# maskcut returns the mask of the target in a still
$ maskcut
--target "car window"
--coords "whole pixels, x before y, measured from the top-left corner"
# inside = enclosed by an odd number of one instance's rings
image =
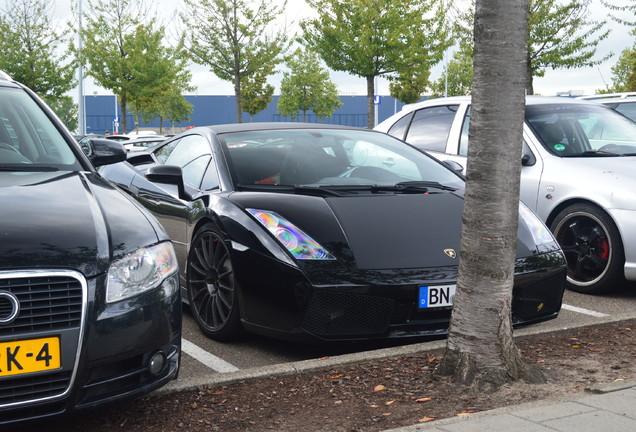
[[[399,139],[404,140],[405,138],[405,134],[413,116],[413,113],[409,113],[401,118],[395,123],[391,127],[388,131],[389,134]]]
[[[618,104],[615,108],[615,110],[621,113],[631,119],[636,121],[636,102],[631,102],[633,103],[622,103]]]
[[[458,109],[458,105],[445,105],[420,109],[414,113],[413,119],[407,133],[406,141],[415,146],[422,149],[440,152],[444,153],[450,129]]]
[[[547,104],[545,105],[530,105],[526,107],[526,120],[541,140],[546,149],[559,156],[571,156],[590,155],[589,151],[601,150],[607,152],[621,154],[631,154],[636,152],[636,123],[608,108],[602,105],[574,104]]]
[[[188,135],[175,142],[170,143],[160,149],[156,153],[158,160],[166,165],[174,165],[182,168],[184,181],[187,184],[197,188],[201,185],[202,179],[208,164],[211,158],[211,149],[208,140],[204,137],[200,135]]]
[[[68,142],[47,115],[27,93],[20,89],[4,87],[0,89],[0,166],[20,165],[23,169],[26,164],[35,167],[50,167],[62,170],[80,170],[81,166]]]
[[[320,187],[358,185],[394,185],[399,182],[410,181],[432,181],[463,188],[463,181],[453,172],[432,158],[388,134],[359,130],[324,130],[300,129],[284,130],[245,132],[224,134],[221,139],[234,184],[238,187],[253,185],[311,185]]]
[[[153,152],[154,153],[159,163],[164,164],[173,151],[181,140],[177,139],[162,146]]]
[[[469,127],[471,115],[471,107],[468,108],[463,120],[460,140],[460,144],[458,154],[462,156],[468,156],[469,132]]]

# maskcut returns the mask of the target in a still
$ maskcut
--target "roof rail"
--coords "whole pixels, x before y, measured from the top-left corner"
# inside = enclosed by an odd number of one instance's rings
[[[626,99],[632,97],[636,97],[636,92],[619,92],[621,93],[598,94],[594,95],[577,97],[577,99],[592,100],[620,99]]]
[[[0,70],[0,79],[6,80],[8,81],[12,81],[12,78],[7,74],[4,71]]]

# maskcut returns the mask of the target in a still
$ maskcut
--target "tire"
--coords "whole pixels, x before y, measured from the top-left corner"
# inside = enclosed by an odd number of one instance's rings
[[[237,339],[243,332],[240,317],[238,298],[238,287],[228,247],[217,227],[212,224],[207,224],[200,229],[193,238],[187,262],[187,278],[188,298],[191,310],[196,322],[205,335],[215,340],[226,341]]]
[[[574,291],[589,294],[604,294],[617,289],[619,284],[624,281],[624,254],[622,242],[619,232],[611,218],[601,209],[591,204],[581,203],[567,207],[558,214],[551,225],[551,229],[566,256],[568,270],[567,275],[567,287]]]

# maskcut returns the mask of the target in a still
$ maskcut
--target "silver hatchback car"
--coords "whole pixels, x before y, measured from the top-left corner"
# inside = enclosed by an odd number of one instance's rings
[[[636,124],[608,107],[597,103],[560,97],[528,96],[526,102],[521,179],[521,200],[536,212],[553,232],[566,255],[568,263],[568,287],[573,290],[591,294],[606,293],[616,288],[624,280],[636,281]],[[452,160],[466,167],[471,101],[470,97],[451,97],[431,100],[405,106],[402,110],[378,125],[376,129],[394,135],[442,160]]]

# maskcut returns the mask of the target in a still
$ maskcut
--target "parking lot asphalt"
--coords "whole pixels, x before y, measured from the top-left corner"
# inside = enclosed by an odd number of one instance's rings
[[[547,402],[543,401],[476,413],[460,418],[446,419],[391,430],[386,432],[417,432],[421,431],[442,432],[470,432],[474,431],[505,432],[521,431],[525,432],[546,431],[583,432],[605,430],[616,432],[628,431],[632,432],[636,430],[636,414],[633,409],[636,404],[636,384],[614,383],[614,384],[591,389],[592,394],[586,396]],[[175,380],[154,393],[163,394],[212,386],[253,379],[293,374],[329,368],[349,364],[417,354],[422,352],[443,349],[446,343],[445,339],[436,341],[340,355],[331,357],[290,362],[240,370],[233,370],[222,373],[207,373]],[[615,322],[636,318],[636,311],[609,316],[597,317],[593,324],[550,327],[533,326],[514,330],[515,337],[540,334],[586,326]]]

